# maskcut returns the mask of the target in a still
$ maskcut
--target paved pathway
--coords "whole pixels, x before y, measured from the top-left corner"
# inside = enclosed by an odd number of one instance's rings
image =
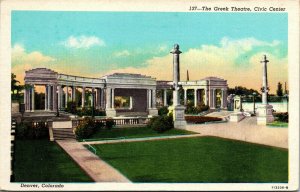
[[[214,136],[226,138],[239,140],[266,145],[278,147],[283,148],[288,148],[288,128],[273,127],[265,126],[261,126],[256,124],[256,117],[247,117],[238,123],[232,122],[223,123],[209,124],[197,124],[191,125],[190,123],[187,127],[187,130],[196,132],[201,133],[202,136]]]
[[[56,142],[63,148],[80,167],[96,182],[130,182],[130,180],[128,179],[118,171],[102,160],[99,157],[92,153],[87,149],[80,143],[75,140],[57,140]]]

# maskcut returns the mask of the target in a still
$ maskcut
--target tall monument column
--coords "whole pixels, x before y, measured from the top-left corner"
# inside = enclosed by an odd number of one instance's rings
[[[177,44],[175,44],[173,49],[170,53],[174,54],[173,55],[173,106],[169,109],[172,110],[173,108],[173,113],[174,127],[180,129],[185,129],[186,127],[186,122],[184,117],[184,113],[185,107],[181,105],[180,106],[179,97],[179,93],[180,85],[179,87],[180,75],[180,61],[179,56],[182,52],[179,49],[179,45]]]
[[[263,87],[261,88],[262,94],[262,104],[259,108],[258,106],[257,115],[258,113],[257,120],[257,124],[260,125],[266,125],[266,124],[274,121],[273,112],[273,106],[268,104],[268,100],[267,100],[269,89],[268,85],[267,72],[267,64],[269,61],[266,56],[265,54],[263,57],[263,59],[261,62],[263,65],[262,84]]]

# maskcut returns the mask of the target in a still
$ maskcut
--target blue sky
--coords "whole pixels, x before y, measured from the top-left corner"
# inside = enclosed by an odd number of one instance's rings
[[[38,54],[39,63],[31,64],[20,59],[12,59],[12,69],[26,64],[32,67],[42,66],[51,67],[57,70],[89,76],[96,76],[119,70],[138,72],[140,68],[143,73],[156,59],[158,63],[169,57],[169,52],[175,42],[180,44],[181,50],[187,55],[195,50],[199,52],[199,58],[211,48],[217,48],[212,51],[228,52],[228,57],[235,57],[232,61],[223,54],[224,60],[230,60],[234,65],[226,65],[226,61],[223,67],[239,67],[243,70],[251,65],[251,59],[260,53],[267,53],[283,65],[287,65],[287,59],[288,17],[287,13],[206,13],[194,12],[190,13],[164,12],[68,12],[46,11],[12,11],[12,45],[14,58],[14,49],[33,59],[32,53]],[[195,67],[194,63],[183,56],[183,60],[188,68]],[[150,75],[157,74],[152,66]],[[214,59],[208,65],[214,67]],[[191,76],[196,79],[203,78],[196,75]],[[231,53],[241,50],[245,50],[237,54]],[[199,67],[203,63],[200,59],[198,63]],[[224,76],[221,71],[217,75]],[[279,79],[287,79],[286,75]],[[230,45],[236,48],[231,49]],[[170,65],[171,61],[165,65]],[[162,78],[160,73],[158,78]],[[166,75],[167,80],[170,75]]]

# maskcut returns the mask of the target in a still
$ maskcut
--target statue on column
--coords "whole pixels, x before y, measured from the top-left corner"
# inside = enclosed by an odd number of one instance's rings
[[[269,61],[268,59],[267,61],[267,56],[265,55],[264,54],[263,59],[261,62],[263,65],[262,84],[262,89],[261,87],[262,95],[262,105],[258,107],[257,112],[257,124],[260,125],[266,125],[266,124],[274,121],[273,112],[273,106],[268,104],[268,100],[267,100],[269,89],[268,85],[267,72],[267,64]]]
[[[179,84],[180,78],[180,61],[179,56],[182,52],[179,49],[179,45],[177,44],[175,44],[173,49],[170,53],[174,54],[173,55],[173,106],[168,110],[173,110],[173,113],[174,127],[180,129],[185,129],[186,127],[186,122],[184,116],[185,106],[181,105],[180,106],[179,97],[179,91],[181,87]]]

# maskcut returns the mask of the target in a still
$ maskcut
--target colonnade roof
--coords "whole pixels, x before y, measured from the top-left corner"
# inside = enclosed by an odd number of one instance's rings
[[[142,89],[140,88],[153,89],[157,88],[160,89],[170,89],[172,86],[172,81],[156,81],[156,78],[140,74],[126,73],[115,73],[98,78],[94,78],[78,76],[64,74],[60,74],[51,69],[45,68],[35,68],[25,72],[25,84],[45,85],[46,84],[56,84],[70,86],[93,87],[99,87],[101,88],[106,86],[114,88],[135,88]],[[208,86],[218,88],[228,88],[227,80],[217,77],[206,77],[200,80],[190,81],[181,81],[178,83],[184,87],[182,88],[204,88],[204,86]]]

